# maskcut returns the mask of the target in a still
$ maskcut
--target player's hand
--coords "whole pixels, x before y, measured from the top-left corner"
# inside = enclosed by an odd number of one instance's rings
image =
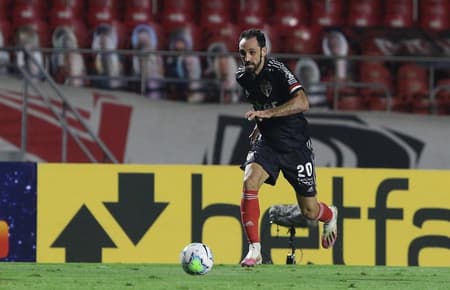
[[[265,110],[261,111],[257,111],[251,110],[252,111],[248,111],[245,115],[246,119],[250,121],[256,118],[259,122],[260,121],[263,119],[271,118],[271,114],[267,111]]]

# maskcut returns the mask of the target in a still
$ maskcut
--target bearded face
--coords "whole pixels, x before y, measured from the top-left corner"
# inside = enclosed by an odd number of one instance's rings
[[[261,71],[265,59],[266,53],[266,47],[261,48],[258,43],[256,37],[253,37],[248,39],[244,38],[240,41],[239,46],[239,52],[246,71],[257,74]]]

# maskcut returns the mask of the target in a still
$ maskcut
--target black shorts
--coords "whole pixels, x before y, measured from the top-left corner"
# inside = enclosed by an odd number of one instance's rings
[[[280,169],[286,179],[293,187],[297,194],[304,196],[315,196],[317,192],[316,189],[316,181],[314,159],[314,155],[310,139],[304,146],[300,146],[298,150],[292,151],[286,153],[277,151],[273,149],[261,140],[257,140],[252,146],[247,156],[246,160],[241,167],[243,170],[247,164],[255,162],[262,166],[269,175],[269,178],[264,182],[275,186],[280,171]]]

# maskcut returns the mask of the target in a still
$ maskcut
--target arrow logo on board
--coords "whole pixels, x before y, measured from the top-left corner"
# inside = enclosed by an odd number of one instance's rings
[[[51,246],[57,248],[66,248],[66,262],[101,262],[102,258],[102,248],[116,248],[116,246],[90,211],[85,204],[83,205],[74,216]]]
[[[154,202],[154,174],[146,173],[119,173],[119,197],[117,203],[109,202],[104,202],[105,206],[121,227],[133,243],[136,245],[167,206],[167,202],[159,203]]]

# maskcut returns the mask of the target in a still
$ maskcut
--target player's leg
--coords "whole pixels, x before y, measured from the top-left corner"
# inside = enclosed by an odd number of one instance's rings
[[[308,219],[324,222],[324,226],[322,236],[322,246],[325,248],[329,248],[333,246],[337,238],[337,208],[333,206],[329,206],[322,202],[319,202],[316,197],[316,183],[314,159],[313,151],[311,146],[311,142],[308,141],[307,144],[300,149],[287,155],[283,156],[281,169],[285,177],[295,190],[296,191],[298,203],[302,213]]]
[[[254,162],[249,164],[245,168],[243,186],[243,192],[241,200],[241,219],[245,233],[249,243],[249,251],[245,258],[241,262],[241,266],[253,266],[262,262],[261,251],[261,247],[259,233],[259,224],[260,210],[259,206],[258,193],[261,186],[269,177],[269,175],[260,164]]]
[[[338,212],[336,206],[329,206],[323,202],[319,202],[315,196],[305,196],[297,193],[297,198],[302,214],[307,218],[320,221],[324,223],[323,227],[322,238],[322,248],[329,248],[333,246],[337,238],[337,218]]]

